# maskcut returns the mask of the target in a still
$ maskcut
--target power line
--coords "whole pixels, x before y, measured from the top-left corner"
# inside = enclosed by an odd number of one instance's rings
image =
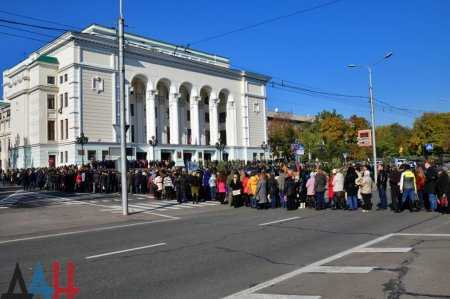
[[[0,14],[1,13],[8,15],[24,18],[29,19],[35,21],[52,24],[65,27],[77,29],[81,30],[82,28],[77,27],[70,25],[65,24],[44,19],[33,17],[19,14],[3,10],[0,10]]]
[[[235,33],[240,32],[271,23],[287,18],[291,17],[316,10],[329,6],[336,4],[344,0],[335,0],[317,5],[309,8],[298,10],[288,14],[282,15],[264,20],[256,23],[225,32],[207,37],[187,44],[187,49],[192,45],[201,43],[209,41],[227,36]]]
[[[8,28],[14,30],[30,33],[35,34],[52,38],[56,38],[56,36],[54,36],[43,33],[36,31],[30,30],[19,28],[14,27],[12,26],[0,24],[0,27]]]
[[[1,34],[8,36],[16,37],[30,40],[41,42],[47,43],[48,41],[27,36],[20,35],[11,33],[5,32],[0,31],[0,35]]]
[[[66,29],[58,28],[45,26],[37,25],[26,23],[0,18],[0,22],[17,25],[23,26],[40,29],[44,30],[57,31],[62,31],[64,32],[68,30]]]

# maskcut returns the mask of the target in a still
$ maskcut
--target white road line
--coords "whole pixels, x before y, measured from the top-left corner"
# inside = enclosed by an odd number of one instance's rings
[[[279,223],[290,221],[298,219],[300,219],[300,217],[293,217],[291,218],[283,219],[270,222],[259,224],[259,226],[263,226]]]
[[[146,209],[156,209],[160,210],[164,208],[165,209],[179,210],[181,208],[169,205],[161,205],[145,204],[137,203],[132,205]],[[146,206],[147,205],[149,206]]]
[[[159,244],[154,244],[145,246],[128,249],[117,251],[100,254],[91,256],[85,257],[85,259],[92,259],[107,256],[123,253],[133,251],[139,250],[156,247],[166,245],[166,243],[157,243]]]
[[[437,234],[419,233],[396,233],[393,235],[400,236],[416,236],[433,237],[450,237],[450,234]]]
[[[157,206],[155,206],[144,204],[139,203],[139,205],[132,205],[134,206],[142,208],[140,209],[149,210],[155,210],[157,209],[159,211],[168,211],[166,210],[168,209]]]
[[[272,294],[263,294],[259,293],[257,294],[253,294],[243,295],[235,298],[244,299],[320,299],[323,297],[319,296],[299,295],[292,295]]]
[[[0,209],[6,209],[10,207],[1,206]]]
[[[279,283],[286,280],[294,277],[300,274],[309,272],[309,270],[314,268],[331,262],[352,253],[358,249],[367,247],[380,242],[389,238],[395,234],[388,234],[354,247],[331,256],[315,262],[309,265],[300,268],[291,272],[282,275],[247,289],[231,295],[224,298],[232,299],[230,298],[243,298],[238,296],[241,296],[251,294],[260,290],[271,286]]]
[[[148,224],[166,222],[176,220],[174,219],[158,219],[160,220],[155,220],[135,223],[120,225],[109,226],[83,230],[74,231],[61,233],[42,235],[35,236],[23,238],[13,239],[8,240],[0,241],[0,245],[24,241],[36,240],[40,239],[44,239],[63,236],[80,234],[87,233],[103,231],[130,227],[146,225]]]
[[[390,248],[386,248],[380,247],[378,248],[373,247],[369,248],[361,248],[354,251],[354,253],[405,253],[410,251],[414,248],[410,247]]]
[[[370,267],[348,266],[316,266],[318,267],[313,267],[306,272],[309,273],[330,273],[349,274],[365,274],[370,272],[376,267]]]

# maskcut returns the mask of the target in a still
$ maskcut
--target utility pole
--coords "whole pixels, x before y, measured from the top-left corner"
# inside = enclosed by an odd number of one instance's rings
[[[372,147],[373,157],[373,161],[374,181],[376,185],[377,183],[377,176],[378,172],[377,167],[377,158],[376,147],[375,124],[374,107],[373,96],[372,75],[372,69],[369,65],[368,67],[369,77],[369,95],[370,99],[371,115],[371,127]]]
[[[118,41],[119,55],[118,59],[119,75],[119,86],[120,108],[120,150],[121,156],[120,160],[121,168],[121,188],[122,210],[124,216],[128,215],[128,201],[127,178],[127,167],[126,144],[126,124],[125,113],[126,109],[125,104],[125,76],[124,53],[124,28],[123,5],[122,0],[119,0],[120,4],[120,13],[118,21]]]

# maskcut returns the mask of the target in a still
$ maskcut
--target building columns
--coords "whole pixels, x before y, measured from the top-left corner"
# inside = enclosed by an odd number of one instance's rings
[[[125,83],[125,124],[129,126],[127,131],[126,132],[126,139],[127,143],[131,143],[131,139],[130,114],[130,85],[129,83]]]
[[[201,145],[200,123],[199,114],[199,103],[201,99],[199,96],[191,96],[190,101],[190,112],[191,134],[191,144],[196,145]]]
[[[152,137],[153,135],[156,139],[157,138],[156,133],[156,117],[155,113],[156,101],[157,91],[155,90],[148,90],[146,94],[146,130],[147,134],[145,142],[147,143]]]
[[[177,93],[171,93],[169,97],[169,115],[170,137],[170,144],[180,144],[180,140],[179,119],[180,119],[179,114],[179,108],[178,104],[179,100],[179,94]]]
[[[211,99],[209,103],[210,124],[210,135],[211,145],[215,145],[215,143],[219,141],[219,136],[220,138],[219,132],[219,128],[218,109],[219,99]]]

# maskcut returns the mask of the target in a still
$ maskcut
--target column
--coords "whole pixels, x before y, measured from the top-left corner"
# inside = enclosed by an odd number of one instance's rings
[[[226,121],[227,141],[227,146],[236,146],[237,144],[237,139],[236,118],[236,109],[234,100],[229,99],[227,103],[227,117]]]
[[[179,106],[178,108],[179,94],[177,93],[172,93],[169,97],[169,113],[170,135],[170,144],[180,144],[179,118]]]
[[[157,138],[156,133],[156,119],[155,110],[157,91],[155,90],[148,90],[146,96],[146,133],[147,131],[146,142],[148,142],[154,135],[156,139]],[[157,141],[160,142],[160,140]]]
[[[191,96],[190,101],[190,119],[192,136],[191,137],[191,143],[194,145],[200,145],[201,143],[200,125],[199,112],[199,102],[201,98],[198,96]]]
[[[126,125],[130,126],[130,98],[129,100],[130,94],[130,85],[131,84],[127,83],[125,85],[125,123]],[[127,143],[130,143],[131,141],[131,128],[129,126],[126,135]]]
[[[213,145],[217,142],[219,141],[219,128],[218,109],[219,99],[211,99],[209,102],[210,125],[210,134],[211,144]]]

